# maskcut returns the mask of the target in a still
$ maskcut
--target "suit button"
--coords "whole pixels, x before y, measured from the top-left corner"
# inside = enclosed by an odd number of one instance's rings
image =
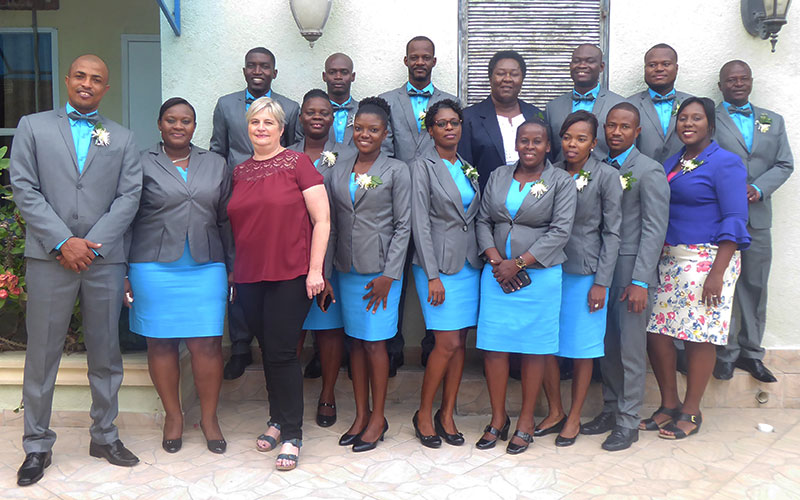
[[[80,190],[82,189],[82,185],[81,184],[77,184],[76,187],[79,191]]]
[[[468,230],[468,226],[466,225],[465,225],[462,227],[462,231],[465,232],[469,231]]]
[[[77,214],[74,214],[72,218],[77,220],[79,218]]]

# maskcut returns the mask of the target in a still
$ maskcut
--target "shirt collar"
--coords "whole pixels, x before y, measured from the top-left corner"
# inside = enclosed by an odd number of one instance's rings
[[[669,92],[663,95],[660,94],[649,88],[648,87],[648,91],[651,98],[659,97],[663,98],[675,95],[675,93],[676,93],[674,88]]]
[[[597,86],[585,94],[581,94],[575,90],[573,87],[573,92],[575,95],[584,96],[592,95],[596,98],[599,93],[600,89],[600,85],[598,82]]]
[[[409,82],[407,82],[406,87],[406,91],[408,92],[413,91],[426,92],[430,92],[432,95],[434,91],[434,87],[432,83],[432,82],[422,89],[418,89],[415,87]]]
[[[732,106],[736,107],[736,106],[726,101],[723,101],[723,105],[726,110],[727,110]],[[741,109],[750,109],[752,112],[752,108],[751,103],[747,102],[744,106],[738,108]]]
[[[66,104],[66,113],[68,114],[72,112],[78,113],[83,115],[86,116],[92,116],[97,115],[98,111],[96,110],[90,113],[86,114],[81,113],[74,108],[68,101]],[[70,118],[71,121],[75,121],[77,120],[73,120]]]
[[[250,99],[255,100],[257,99],[249,92],[249,89],[246,89],[246,99]],[[272,93],[270,88],[270,90],[266,93],[261,97],[267,97],[271,98]]]
[[[634,146],[634,145],[630,146],[627,150],[620,154],[616,157],[611,157],[609,153],[608,162],[608,163],[612,163],[613,161],[617,161],[617,162],[620,166],[624,164],[625,161],[631,152]]]
[[[345,102],[340,105],[340,104],[333,102],[335,101],[330,100],[332,106],[341,108],[346,107],[352,102],[352,96],[350,96]]]

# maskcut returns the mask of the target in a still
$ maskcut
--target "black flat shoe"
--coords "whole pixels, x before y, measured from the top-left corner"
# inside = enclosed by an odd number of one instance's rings
[[[680,415],[680,408],[666,408],[662,406],[657,409],[648,419],[643,419],[640,423],[639,430],[648,431],[657,431],[671,423]],[[659,414],[662,414],[670,417],[659,425],[654,419],[654,417]]]
[[[171,453],[176,453],[181,449],[182,445],[182,438],[175,439],[166,439],[162,440],[162,447],[166,452]]]
[[[447,433],[441,421],[441,416],[440,414],[441,410],[437,410],[434,416],[434,424],[436,432],[447,444],[455,446],[460,446],[464,444],[465,440],[462,433],[458,432],[454,434]]]
[[[32,452],[27,454],[25,459],[18,470],[17,477],[17,482],[18,486],[29,486],[39,481],[44,476],[44,469],[51,465],[52,459],[52,451],[45,452]]]
[[[362,452],[369,451],[376,448],[378,441],[383,441],[385,434],[388,430],[388,421],[384,418],[384,428],[379,438],[374,441],[370,442],[364,441],[361,438],[361,434],[358,435],[353,443],[352,452]]]
[[[740,357],[735,363],[735,367],[746,371],[751,374],[752,377],[764,383],[773,383],[778,381],[769,369],[765,366],[761,360],[757,359]]]
[[[316,420],[317,424],[321,427],[329,427],[333,425],[337,421],[336,408],[335,404],[331,403],[319,402],[317,411]],[[332,409],[335,413],[332,415],[324,415],[320,413],[320,408],[326,407]]]
[[[497,429],[491,426],[491,424],[487,425],[483,432],[495,435],[495,440],[488,440],[482,437],[479,440],[476,444],[476,448],[483,450],[494,448],[498,439],[505,441],[508,439],[508,434],[510,427],[510,418],[507,416],[505,423],[501,429]]]
[[[429,435],[423,435],[420,431],[418,425],[418,417],[419,411],[416,411],[412,419],[412,422],[416,437],[420,440],[421,444],[429,448],[440,448],[442,444],[442,440],[437,434]]]
[[[90,442],[89,452],[90,456],[105,459],[113,465],[128,467],[132,467],[139,463],[139,459],[129,450],[128,450],[119,439],[112,443],[104,445],[93,442]]]
[[[561,420],[554,425],[549,427],[545,428],[536,427],[532,435],[535,437],[541,437],[553,433],[557,433],[561,431],[567,419],[566,414]]]
[[[517,445],[510,441],[509,442],[506,449],[506,453],[514,455],[519,454],[527,450],[529,446],[529,444],[533,442],[534,438],[529,434],[524,432],[517,429],[514,433],[513,437],[517,437],[525,441],[525,445]]]
[[[570,446],[574,444],[580,432],[579,431],[576,435],[570,438],[565,437],[560,434],[555,438],[555,446],[560,447],[565,447]]]

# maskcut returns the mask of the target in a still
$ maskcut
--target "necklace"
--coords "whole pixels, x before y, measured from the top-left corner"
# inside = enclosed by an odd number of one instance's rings
[[[191,144],[189,147],[189,154],[188,154],[184,157],[177,159],[173,160],[170,158],[173,164],[176,164],[189,159],[191,154]],[[169,155],[167,154],[163,143],[162,142],[161,147],[161,148],[165,155],[169,158]]]

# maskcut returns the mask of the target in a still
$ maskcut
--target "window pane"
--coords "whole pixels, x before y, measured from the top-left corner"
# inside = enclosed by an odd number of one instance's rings
[[[32,33],[16,33],[0,32],[0,88],[3,92],[0,96],[0,128],[15,128],[20,118],[24,115],[40,111],[53,109],[52,96],[53,92],[52,43],[50,33],[38,33],[38,78],[37,74],[37,62],[34,56],[34,38]],[[38,104],[36,97],[38,93]]]

